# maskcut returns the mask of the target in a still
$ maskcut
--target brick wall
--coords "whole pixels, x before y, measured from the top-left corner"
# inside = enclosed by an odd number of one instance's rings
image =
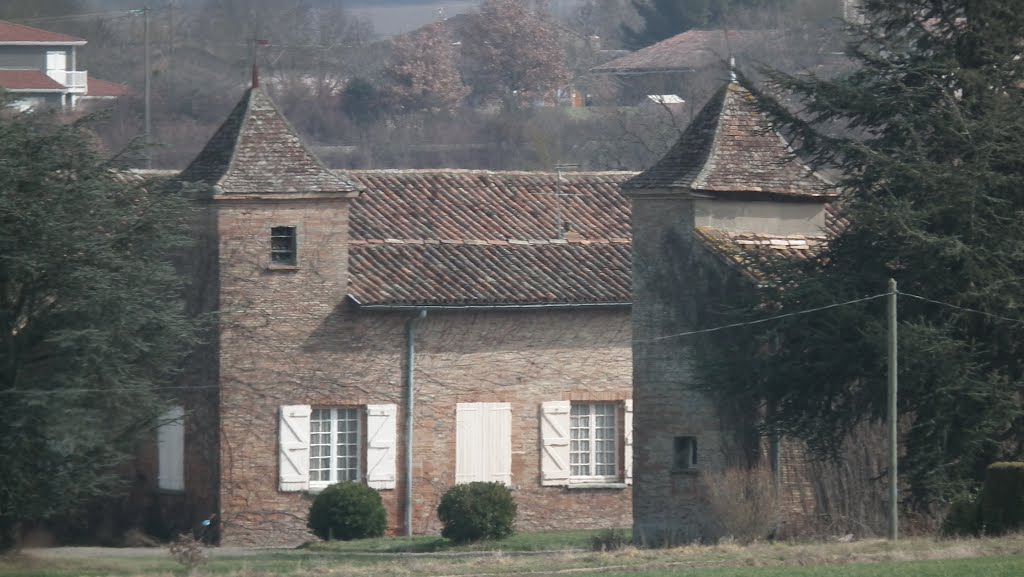
[[[219,489],[221,543],[233,545],[291,545],[311,538],[305,527],[310,495],[278,491],[278,412],[281,405],[304,404],[327,406],[394,403],[399,405],[398,483],[394,490],[382,490],[391,532],[404,532],[404,410],[405,314],[363,312],[343,305],[347,270],[347,201],[282,201],[274,204],[218,200],[220,308],[219,373],[220,386]],[[631,496],[629,488],[579,489],[540,486],[539,404],[551,400],[622,400],[631,397],[630,323],[627,311],[609,310],[430,313],[417,327],[413,531],[432,534],[440,530],[435,511],[441,493],[455,482],[455,403],[499,401],[512,404],[512,481],[519,506],[519,529],[538,529],[627,526],[631,521]],[[281,225],[298,226],[299,266],[293,270],[269,270],[269,229]]]

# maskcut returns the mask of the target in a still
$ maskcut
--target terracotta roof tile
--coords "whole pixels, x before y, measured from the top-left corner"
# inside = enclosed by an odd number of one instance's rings
[[[655,44],[592,68],[591,71],[597,73],[627,73],[660,72],[694,70],[715,64],[724,63],[730,52],[741,53],[756,45],[760,45],[782,36],[776,31],[748,30],[729,30],[729,43],[727,44],[722,30],[689,30]]]
[[[669,152],[654,165],[625,184],[628,189],[679,188],[715,194],[734,194],[773,197],[829,198],[834,195],[830,185],[797,160],[785,140],[773,129],[768,119],[755,105],[753,94],[734,82],[720,90],[698,114]]]
[[[80,38],[30,27],[6,21],[0,21],[0,44],[11,43],[41,43],[64,44],[86,44],[85,40]]]
[[[180,182],[203,183],[214,188],[217,194],[303,193],[340,193],[355,194],[359,188],[341,174],[329,171],[302,143],[295,132],[262,89],[256,87],[248,90],[235,108],[196,158],[179,177]]]
[[[364,305],[486,305],[630,303],[630,203],[617,191],[620,184],[634,173],[615,172],[562,174],[562,199],[554,198],[556,176],[552,173],[502,172],[459,170],[413,170],[405,171],[350,171],[348,176],[366,188],[353,204],[350,219],[350,295]],[[559,209],[563,222],[572,224],[572,241],[557,238]]]
[[[764,265],[773,258],[809,259],[826,240],[824,233],[820,236],[804,235],[773,235],[749,233],[739,233],[704,227],[698,227],[694,233],[697,240],[714,254],[718,255],[731,265],[736,266],[752,279],[759,281],[764,277]]]
[[[67,88],[48,76],[42,71],[34,69],[27,69],[25,70],[0,70],[0,88],[8,90],[64,90]]]

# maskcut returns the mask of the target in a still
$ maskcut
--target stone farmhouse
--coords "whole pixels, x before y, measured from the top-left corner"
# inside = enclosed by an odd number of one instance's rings
[[[250,88],[197,158],[170,185],[197,195],[199,244],[186,263],[194,284],[193,313],[217,313],[207,344],[193,355],[174,410],[158,431],[158,451],[138,466],[150,510],[171,531],[186,530],[210,519],[214,539],[229,545],[285,545],[307,541],[306,514],[315,493],[332,482],[351,479],[378,488],[386,505],[391,534],[436,533],[441,529],[435,511],[441,494],[453,484],[478,480],[503,482],[514,489],[522,530],[634,526],[636,537],[650,543],[714,538],[719,530],[706,498],[706,474],[742,461],[748,423],[729,421],[707,397],[686,387],[693,378],[691,341],[671,337],[703,325],[721,295],[757,286],[750,262],[763,253],[806,254],[826,235],[831,188],[796,160],[741,86],[733,82],[713,96],[665,158],[641,174],[613,172],[563,174],[453,170],[329,171],[306,149],[261,87]],[[769,448],[783,484],[797,486],[799,477],[780,465],[775,444]]]
[[[630,208],[618,188],[632,173],[528,173],[445,170],[331,172],[307,151],[261,87],[253,87],[243,98],[197,158],[171,185],[195,190],[202,215],[196,232],[202,243],[188,263],[195,282],[194,313],[219,312],[208,346],[194,355],[184,384],[191,389],[160,429],[158,459],[143,475],[159,488],[153,503],[173,530],[189,529],[212,517],[221,543],[236,545],[296,544],[310,538],[305,518],[314,493],[333,482],[354,479],[380,490],[393,534],[439,532],[435,510],[442,492],[459,481],[500,481],[514,488],[522,529],[628,526],[631,522]]]

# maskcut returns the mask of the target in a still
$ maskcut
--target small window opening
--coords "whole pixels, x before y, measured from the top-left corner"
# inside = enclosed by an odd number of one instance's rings
[[[674,468],[678,470],[691,469],[697,467],[697,441],[696,437],[686,436],[679,436],[674,438]]]
[[[292,226],[271,227],[271,264],[275,266],[293,266],[297,265],[297,255],[296,228]]]

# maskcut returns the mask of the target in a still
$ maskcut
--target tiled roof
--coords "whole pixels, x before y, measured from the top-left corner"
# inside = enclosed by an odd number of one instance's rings
[[[28,91],[35,90],[66,90],[66,87],[51,78],[41,71],[36,69],[27,69],[25,70],[0,70],[0,88],[8,90]]]
[[[132,91],[128,86],[112,82],[90,77],[88,80],[88,91],[87,96],[101,98],[118,97],[126,95]]]
[[[83,39],[71,36],[30,27],[6,21],[0,21],[0,44],[15,43],[71,44],[82,45],[87,42]]]
[[[690,124],[669,152],[654,165],[625,184],[627,189],[684,189],[715,194],[723,193],[773,197],[826,198],[834,195],[829,185],[798,160],[783,138],[773,130],[767,117],[757,108],[752,93],[734,82],[716,93]]]
[[[748,233],[739,233],[704,227],[698,227],[695,231],[695,237],[713,253],[723,258],[728,263],[737,267],[754,280],[763,280],[763,266],[773,258],[809,259],[826,240],[824,233],[820,236],[808,235],[775,235]]]
[[[591,71],[597,73],[638,73],[694,70],[718,63],[723,63],[727,60],[730,50],[735,53],[745,52],[750,47],[768,42],[779,36],[779,32],[771,31],[743,30],[730,30],[728,46],[722,30],[691,30],[592,68]]]
[[[412,170],[404,171],[352,171],[347,174],[366,188],[353,204],[350,220],[350,296],[363,305],[522,305],[629,304],[631,282],[629,204],[617,189],[633,172],[563,173],[560,192],[567,195],[555,200],[556,175],[552,173],[502,172],[459,170]],[[557,237],[559,210],[563,222],[572,226],[565,240]]]
[[[255,87],[247,90],[242,99],[196,158],[179,177],[179,182],[200,183],[213,187],[217,194],[316,193],[337,193],[356,194],[358,187],[342,175],[330,171],[304,146],[295,132],[261,88]]]

